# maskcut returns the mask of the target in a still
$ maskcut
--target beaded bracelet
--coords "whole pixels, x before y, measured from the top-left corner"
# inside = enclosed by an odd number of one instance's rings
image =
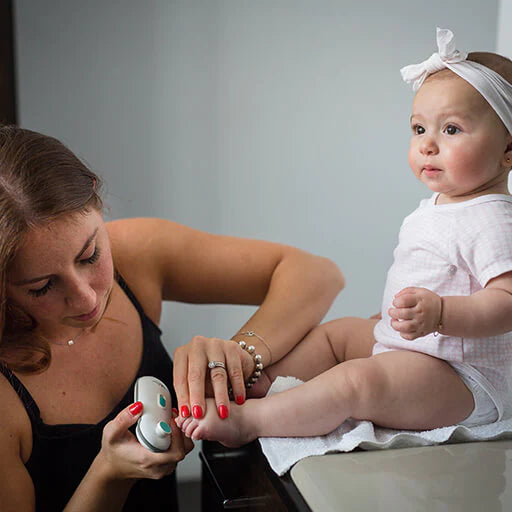
[[[253,345],[249,345],[244,341],[239,341],[238,344],[241,348],[249,353],[253,357],[254,363],[254,369],[249,379],[245,385],[246,389],[250,389],[257,381],[260,376],[262,371],[264,367],[262,363],[262,356],[255,353],[255,348]]]
[[[248,330],[250,331],[245,331],[237,333],[237,335],[246,335],[250,337],[255,337],[259,339],[264,345],[269,353],[270,358],[269,363],[269,365],[271,365],[273,360],[273,357],[272,352],[269,346],[266,342],[265,339],[254,331],[252,330]]]
[[[436,337],[440,334],[442,329],[443,329],[443,297],[440,297],[440,315],[438,324],[437,329],[434,333],[435,338]]]

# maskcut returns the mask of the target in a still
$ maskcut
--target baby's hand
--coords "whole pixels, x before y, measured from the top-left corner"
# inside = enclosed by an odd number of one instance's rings
[[[391,324],[392,328],[399,332],[402,338],[406,340],[413,340],[436,331],[439,325],[441,310],[441,299],[439,295],[425,288],[408,287],[396,294],[392,303],[394,307],[390,308],[388,312],[391,318]]]

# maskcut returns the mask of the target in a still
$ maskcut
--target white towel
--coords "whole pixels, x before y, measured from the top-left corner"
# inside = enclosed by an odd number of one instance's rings
[[[294,464],[305,457],[336,452],[348,452],[358,447],[365,450],[435,445],[445,443],[453,443],[483,441],[503,439],[512,439],[512,418],[508,418],[501,421],[486,425],[471,427],[457,425],[425,431],[403,431],[383,428],[375,426],[369,421],[360,421],[349,419],[342,424],[330,434],[319,436],[296,438],[259,438],[263,452],[272,468],[278,475],[282,475]],[[293,377],[278,377],[274,382],[269,390],[268,395],[288,389],[303,382]]]

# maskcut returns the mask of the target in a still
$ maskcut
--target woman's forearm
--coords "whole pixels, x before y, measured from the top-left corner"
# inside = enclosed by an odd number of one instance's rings
[[[65,508],[63,512],[103,512],[107,510],[111,512],[121,511],[125,503],[129,493],[136,480],[118,479],[112,478],[109,473],[100,453],[94,461],[75,492]]]
[[[253,330],[262,337],[270,348],[271,354],[257,337],[250,338],[251,344],[255,345],[262,356],[264,365],[276,362],[289,352],[307,333],[321,321],[344,285],[343,275],[336,265],[328,259],[298,251],[284,257],[274,270],[267,294],[260,307],[245,325],[241,327],[240,332]],[[248,337],[238,333],[232,338],[238,341]]]

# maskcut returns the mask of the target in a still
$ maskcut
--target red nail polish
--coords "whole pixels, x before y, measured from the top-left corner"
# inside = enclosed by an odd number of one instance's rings
[[[181,416],[184,418],[186,418],[190,416],[190,411],[187,405],[183,405],[180,410],[181,410]]]
[[[203,416],[203,412],[201,406],[197,405],[194,405],[192,409],[193,417],[197,419],[199,419]]]
[[[136,416],[138,414],[142,411],[143,405],[139,400],[138,402],[136,402],[129,407],[129,410],[132,415],[132,416]]]
[[[175,415],[179,415],[178,409],[173,407],[172,410]]]
[[[224,405],[220,405],[218,408],[218,412],[221,419],[226,419],[228,416],[229,415],[227,407]]]
[[[238,405],[242,405],[244,403],[244,399],[242,395],[238,395],[235,400]]]

